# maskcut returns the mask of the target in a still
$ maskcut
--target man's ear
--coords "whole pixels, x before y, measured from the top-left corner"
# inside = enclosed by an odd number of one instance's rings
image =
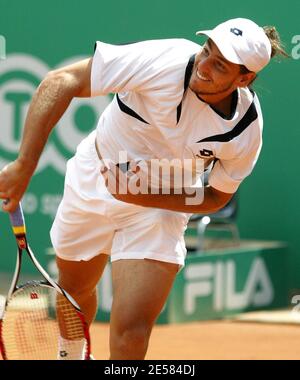
[[[256,78],[256,73],[252,72],[248,72],[250,73],[242,74],[241,74],[238,80],[238,87],[246,87],[250,85]]]

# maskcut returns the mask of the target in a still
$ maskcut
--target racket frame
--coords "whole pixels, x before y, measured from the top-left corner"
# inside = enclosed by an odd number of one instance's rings
[[[83,314],[78,304],[57,282],[52,279],[36,258],[27,241],[25,226],[24,228],[24,232],[17,234],[14,231],[18,247],[15,269],[10,288],[8,292],[4,307],[0,316],[0,351],[3,359],[8,361],[3,336],[3,321],[8,304],[14,294],[25,287],[33,284],[47,286],[50,288],[54,288],[57,292],[66,298],[72,305],[81,321],[86,342],[85,360],[90,360],[91,352],[91,343],[89,331],[89,328],[86,322]],[[46,281],[28,281],[22,285],[17,285],[21,271],[22,260],[24,249],[34,266],[40,273],[45,280]],[[25,225],[21,202],[14,214],[18,213],[17,217],[21,218],[24,225]],[[15,219],[15,215],[10,215],[12,226],[14,226],[13,222]]]

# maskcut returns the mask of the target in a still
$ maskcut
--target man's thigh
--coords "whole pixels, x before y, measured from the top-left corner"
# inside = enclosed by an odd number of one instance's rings
[[[70,293],[77,294],[83,292],[92,291],[97,285],[106,265],[109,256],[105,254],[101,254],[88,261],[72,261],[66,260],[56,257],[56,261],[59,272],[59,281],[60,285]]]
[[[147,328],[151,328],[163,307],[171,290],[173,283],[180,265],[153,260],[143,259],[141,260],[120,260],[112,263],[113,301],[111,316],[111,326],[112,330],[120,331],[137,327],[139,326]]]

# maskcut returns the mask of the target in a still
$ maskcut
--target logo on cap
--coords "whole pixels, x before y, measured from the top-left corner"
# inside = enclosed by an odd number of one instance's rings
[[[230,31],[237,36],[241,36],[243,35],[243,31],[237,28],[231,28]]]

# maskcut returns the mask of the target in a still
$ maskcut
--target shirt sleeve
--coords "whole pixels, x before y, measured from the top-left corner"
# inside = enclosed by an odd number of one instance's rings
[[[196,49],[196,45],[190,41],[177,39],[178,40],[158,40],[146,41],[125,45],[113,45],[98,41],[95,46],[95,50],[93,59],[91,77],[91,92],[92,96],[105,95],[109,93],[116,93],[132,91],[144,92],[163,88],[176,80],[176,73],[180,74],[179,68],[180,64],[179,60],[186,60],[186,56]]]
[[[258,159],[262,146],[262,140],[260,140],[255,146],[250,149],[244,154],[238,157],[231,160],[218,160],[214,166],[209,176],[208,181],[209,185],[215,188],[220,191],[227,193],[235,193],[243,180],[249,175],[250,175]]]

